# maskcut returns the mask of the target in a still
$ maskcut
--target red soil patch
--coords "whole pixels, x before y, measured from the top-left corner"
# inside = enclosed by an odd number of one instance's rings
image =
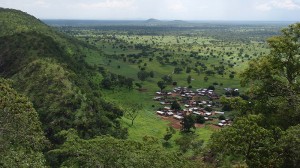
[[[169,126],[171,126],[176,129],[181,129],[181,127],[180,120],[175,119],[171,116],[167,117],[168,116],[161,116],[159,115],[162,120],[168,121],[170,122]],[[221,127],[211,124],[210,123],[209,127],[215,130],[221,129]],[[200,124],[196,123],[195,126],[197,128],[202,128],[206,126],[204,124]]]
[[[173,118],[172,116],[168,117],[164,116],[160,116],[161,119],[162,117],[162,119],[170,122],[169,126],[171,126],[176,129],[180,129],[181,127],[180,121]]]

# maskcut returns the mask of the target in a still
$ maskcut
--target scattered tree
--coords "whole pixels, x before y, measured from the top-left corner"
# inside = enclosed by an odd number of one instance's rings
[[[203,115],[197,115],[196,118],[196,122],[200,124],[204,124],[205,123],[205,119]]]
[[[195,124],[195,119],[193,115],[188,115],[184,116],[184,117],[181,122],[182,127],[181,130],[183,132],[192,132],[191,129],[193,129],[191,128],[196,129]]]
[[[174,69],[174,74],[180,74],[182,72],[182,68],[176,67]]]
[[[166,131],[167,131],[163,138],[165,140],[164,145],[165,146],[169,146],[170,144],[169,145],[169,141],[172,137],[174,133],[175,135],[176,131],[172,126],[168,126],[170,127],[167,127]]]
[[[192,78],[190,74],[187,78],[187,82],[190,86]]]
[[[162,90],[166,88],[166,83],[163,81],[158,81],[157,84],[158,88],[159,87],[161,92],[164,91]]]
[[[208,77],[206,75],[204,78],[205,83],[206,82],[208,81]]]
[[[221,115],[217,118],[220,120],[225,120],[226,119],[224,115]]]
[[[139,80],[143,81],[142,82],[146,80],[149,76],[149,73],[145,71],[141,70],[142,71],[139,71],[137,75]]]
[[[131,120],[131,126],[133,126],[134,122],[134,121],[140,112],[143,106],[140,104],[136,104],[137,103],[133,104],[128,104],[124,105],[124,109],[125,115],[124,115],[127,119]]]
[[[171,109],[174,110],[179,111],[177,110],[181,110],[181,107],[179,103],[175,100],[174,100],[171,105]]]
[[[139,83],[135,83],[135,84],[140,90],[142,87],[143,86]]]
[[[154,78],[154,73],[155,72],[151,71],[150,70],[149,75],[151,78]]]
[[[208,90],[215,90],[215,87],[212,85],[211,84],[208,88]]]
[[[173,80],[171,75],[165,75],[162,77],[163,81],[165,81],[166,84],[172,84],[172,82]]]

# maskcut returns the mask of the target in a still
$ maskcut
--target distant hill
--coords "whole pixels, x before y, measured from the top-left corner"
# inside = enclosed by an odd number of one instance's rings
[[[150,23],[153,22],[162,22],[160,20],[152,18],[149,19],[144,22]]]
[[[45,133],[50,140],[54,143],[60,142],[55,136],[59,131],[71,128],[77,129],[81,137],[86,138],[104,134],[114,134],[114,131],[118,131],[117,123],[117,119],[122,115],[122,111],[115,107],[111,104],[104,101],[98,91],[100,89],[98,81],[102,78],[93,67],[88,66],[84,60],[85,54],[82,49],[88,47],[92,49],[91,47],[75,39],[64,36],[34,17],[18,10],[6,9],[0,8],[0,77],[10,78],[14,81],[13,86],[19,92],[27,96],[33,103],[34,107],[38,113]]]
[[[93,26],[150,26],[152,27],[154,26],[161,27],[159,26],[184,27],[199,26],[199,23],[185,21],[179,20],[160,20],[152,18],[151,19],[145,20],[43,20],[43,22],[51,26],[57,27],[64,26],[72,26],[76,27]]]
[[[188,22],[181,20],[172,20],[174,21],[170,21],[175,24],[175,23],[180,24],[188,24]]]
[[[172,21],[160,20],[151,18],[147,20],[140,24],[143,24],[145,26],[163,26],[180,27],[185,27],[196,26],[192,23],[186,22],[187,21],[177,20],[170,20]]]

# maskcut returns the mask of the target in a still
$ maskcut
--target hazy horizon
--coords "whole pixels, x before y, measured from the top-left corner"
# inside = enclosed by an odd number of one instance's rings
[[[296,20],[211,20],[191,20],[173,19],[162,19],[150,18],[146,18],[128,19],[75,19],[77,18],[73,19],[63,18],[59,19],[53,18],[40,18],[38,19],[45,20],[50,20],[73,21],[146,21],[152,19],[154,19],[160,21],[178,21],[195,22],[300,22],[300,21]]]
[[[197,21],[259,21],[300,22],[300,0],[253,0],[249,1],[239,0],[75,0],[1,0],[0,6],[6,8],[11,8],[21,10],[43,20],[146,20],[152,18],[160,20],[174,20]]]

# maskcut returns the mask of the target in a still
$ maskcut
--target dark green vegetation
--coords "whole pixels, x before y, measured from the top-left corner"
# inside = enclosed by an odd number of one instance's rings
[[[171,151],[165,151],[160,142],[157,138],[145,137],[143,142],[138,142],[127,140],[119,140],[114,138],[124,139],[128,136],[127,129],[121,127],[121,117],[126,109],[104,100],[101,91],[104,83],[102,79],[107,78],[114,81],[117,76],[119,86],[122,78],[127,89],[131,89],[133,84],[131,79],[105,72],[99,73],[101,69],[86,64],[84,59],[87,50],[98,52],[97,48],[57,32],[31,16],[19,11],[7,9],[0,9],[1,22],[0,27],[1,32],[0,41],[0,62],[1,88],[0,93],[1,99],[1,131],[0,137],[1,145],[1,154],[0,167],[41,167],[46,166],[59,167],[65,165],[80,166],[84,165],[93,167],[96,163],[108,167],[128,166],[143,167],[157,162],[157,167],[163,167],[167,164],[176,164],[179,168],[183,165],[193,165],[197,162],[187,160],[179,153]],[[80,153],[71,150],[67,145],[75,143],[69,136],[63,136],[68,129],[72,132],[77,144],[84,154],[79,157],[71,157]],[[132,115],[125,113],[133,122],[136,110],[134,106]],[[85,160],[92,155],[91,160]],[[107,135],[107,137],[98,137],[102,135]],[[98,154],[90,147],[94,147]],[[1,78],[12,79],[7,81]],[[65,151],[66,147],[70,151]],[[106,158],[102,157],[107,154]]]
[[[208,25],[190,24],[180,21],[176,21],[177,26],[172,26],[153,19],[146,21],[144,25],[118,25],[67,27],[57,27],[63,32],[76,37],[72,38],[57,32],[31,16],[17,10],[0,9],[0,97],[0,155],[0,167],[187,167],[232,167],[237,166],[260,167],[296,167],[300,164],[299,143],[299,65],[299,24],[292,25],[283,31],[282,35],[271,38],[268,42],[270,47],[265,42],[265,37],[278,34],[279,25]],[[153,113],[160,106],[151,100],[156,90],[169,91],[176,85],[194,88],[204,87],[214,90],[220,94],[224,94],[223,87],[238,88],[240,79],[246,87],[239,92],[229,90],[220,101],[223,105],[216,109],[205,107],[207,111],[225,109],[230,112],[220,115],[218,119],[225,119],[229,116],[234,120],[232,126],[214,132],[206,126],[194,129],[194,122],[203,122],[204,118],[184,117],[182,131],[170,127]],[[177,101],[173,101],[172,109],[182,109]],[[241,79],[238,74],[244,69]]]
[[[46,144],[46,138],[44,137],[40,122],[37,113],[28,99],[22,95],[18,94],[10,85],[11,81],[3,80],[5,79],[0,78],[0,124],[1,122],[0,129],[0,167],[43,167],[45,164],[45,159],[43,155],[42,150]]]
[[[71,38],[67,38],[44,24],[33,17],[19,11],[5,9],[1,9],[0,12],[1,23],[0,28],[1,32],[0,41],[0,76],[13,79],[12,86],[20,93],[26,95],[33,104],[33,108],[37,111],[45,135],[50,141],[49,145],[38,148],[40,150],[44,148],[48,150],[63,142],[56,134],[63,130],[67,130],[73,128],[77,130],[81,138],[91,138],[95,136],[107,134],[120,138],[127,137],[127,131],[120,128],[119,119],[124,112],[114,105],[103,100],[99,92],[96,91],[100,89],[99,81],[100,76],[94,69],[86,64],[83,60],[84,55],[81,51],[85,46],[81,45],[81,42]],[[2,107],[1,116],[5,111],[7,104],[3,104],[4,112]],[[18,102],[12,102],[11,106],[16,106]],[[15,122],[22,122],[17,117]],[[26,141],[26,139],[14,137],[18,139]],[[25,152],[20,146],[20,152]],[[13,146],[17,151],[18,146]],[[6,135],[1,134],[1,138]]]
[[[0,57],[1,66],[0,71],[1,76],[13,79],[13,85],[16,90],[29,97],[38,113],[43,124],[43,128],[48,138],[54,143],[58,143],[60,139],[56,139],[54,135],[65,129],[74,128],[78,130],[80,136],[85,138],[116,132],[115,136],[123,136],[119,132],[119,123],[117,119],[122,116],[122,111],[113,105],[101,99],[98,90],[100,87],[97,81],[99,76],[92,67],[88,66],[83,60],[83,54],[81,50],[82,47],[79,42],[73,39],[67,39],[55,32],[50,28],[30,16],[24,15],[23,12],[1,9],[1,17],[4,23],[0,32],[10,32],[10,34],[2,35],[0,41],[0,48],[1,52]],[[19,20],[26,20],[26,24],[17,24]],[[13,27],[15,24],[20,26]],[[12,17],[16,19],[8,19]]]
[[[67,132],[62,132],[67,139],[66,141],[60,148],[50,151],[50,157],[59,158],[65,158],[61,166],[72,167],[159,167],[163,168],[166,167],[192,167],[188,160],[182,159],[182,156],[178,153],[169,152],[163,149],[160,143],[156,140],[150,138],[144,142],[138,142],[127,140],[120,140],[110,137],[99,137],[89,140],[84,140],[79,138],[74,131],[75,130],[71,130]]]
[[[236,98],[229,100],[240,112],[243,117],[236,120],[232,127],[224,129],[219,133],[213,135],[210,142],[211,150],[220,160],[232,162],[236,161],[240,162],[244,160],[249,167],[298,167],[300,158],[298,150],[300,144],[299,141],[300,136],[299,131],[300,112],[299,107],[299,78],[300,68],[299,64],[300,32],[300,23],[288,26],[289,27],[282,30],[282,35],[273,37],[268,40],[271,50],[270,54],[251,61],[248,68],[242,74],[242,85],[249,84],[249,100],[244,100],[240,98]]]

